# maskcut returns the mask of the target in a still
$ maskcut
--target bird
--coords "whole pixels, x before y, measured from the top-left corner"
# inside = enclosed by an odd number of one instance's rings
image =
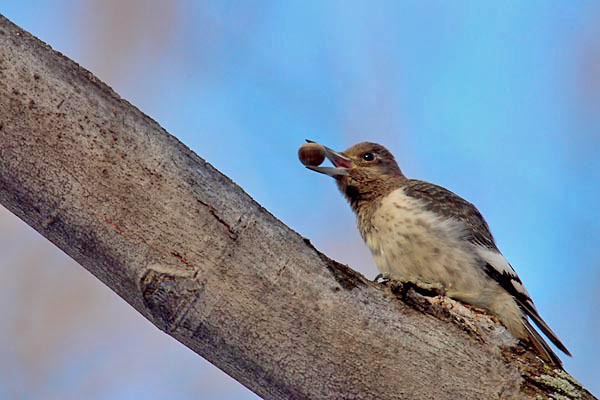
[[[531,297],[516,272],[499,250],[486,220],[474,205],[446,188],[428,182],[406,178],[390,151],[380,144],[369,142],[359,143],[340,153],[312,141],[306,141],[319,146],[333,166],[305,165],[311,170],[333,177],[355,214],[359,231],[374,258],[377,267],[383,277],[443,289],[442,293],[451,298],[486,310],[497,317],[514,337],[526,343],[530,343],[545,362],[562,368],[561,360],[531,323],[530,319],[558,349],[570,356],[570,352],[539,314]]]

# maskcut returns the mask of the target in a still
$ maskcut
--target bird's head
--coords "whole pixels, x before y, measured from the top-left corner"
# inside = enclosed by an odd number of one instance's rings
[[[400,186],[402,181],[406,179],[402,173],[393,155],[382,145],[369,142],[361,142],[340,153],[324,146],[325,155],[334,167],[307,166],[307,168],[333,177],[336,181],[340,190],[355,209],[365,202],[375,200],[384,196]]]

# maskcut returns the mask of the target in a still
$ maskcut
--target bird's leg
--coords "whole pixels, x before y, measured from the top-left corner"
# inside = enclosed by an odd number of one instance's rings
[[[406,285],[411,286],[418,292],[422,294],[436,296],[442,296],[442,297],[446,296],[446,288],[443,284],[439,283],[432,283],[423,281],[419,279],[408,281],[402,282]]]
[[[389,273],[380,273],[373,281],[391,286],[392,291],[406,292],[411,289],[420,294],[431,297],[438,296],[446,297],[446,288],[443,284],[427,282],[419,279],[398,279],[391,277]],[[379,279],[383,279],[380,282]]]
[[[393,283],[400,284],[400,286],[404,286],[404,290],[411,288],[422,294],[430,296],[446,296],[446,288],[443,284],[424,281],[418,278],[409,279],[392,277],[389,272],[381,272],[374,277],[373,282],[385,284]]]

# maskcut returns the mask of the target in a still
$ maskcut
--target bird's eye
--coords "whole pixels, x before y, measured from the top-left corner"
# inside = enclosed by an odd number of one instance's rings
[[[365,161],[373,161],[375,157],[373,153],[367,152],[362,155],[362,159]]]

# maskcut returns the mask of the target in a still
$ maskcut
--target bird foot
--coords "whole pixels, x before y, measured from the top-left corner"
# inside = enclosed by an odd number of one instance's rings
[[[392,279],[389,273],[385,272],[377,274],[373,280],[373,282],[378,283],[386,283],[390,281]]]
[[[410,286],[418,292],[425,295],[434,296],[446,296],[446,287],[440,283],[432,283],[419,280],[414,280],[412,281],[408,281],[402,282],[406,285]]]
[[[391,277],[389,273],[380,273],[375,277],[374,282],[391,285],[392,291],[400,291],[405,292],[412,289],[418,293],[430,297],[439,296],[446,297],[446,287],[440,283],[432,283],[420,280],[421,279],[395,279]]]

